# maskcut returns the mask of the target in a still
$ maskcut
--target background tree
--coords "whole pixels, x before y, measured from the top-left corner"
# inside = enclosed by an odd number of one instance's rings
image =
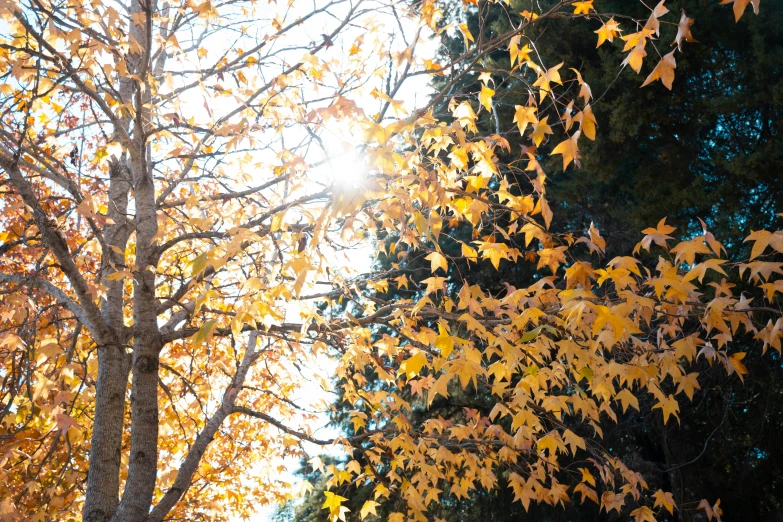
[[[594,107],[598,119],[612,124],[583,149],[581,169],[569,169],[551,176],[547,194],[555,210],[554,223],[567,230],[587,230],[593,221],[608,239],[607,256],[630,251],[640,229],[665,217],[686,237],[702,228],[697,219],[702,218],[726,240],[728,250],[747,255],[747,244],[741,242],[748,230],[771,225],[783,185],[778,172],[768,166],[779,164],[781,107],[774,94],[780,87],[780,10],[771,10],[767,16],[747,20],[747,35],[734,32],[734,21],[721,6],[686,2],[676,6],[697,14],[698,45],[688,45],[677,67],[688,78],[674,84],[671,92],[663,89],[637,90],[638,77],[628,68],[618,74],[616,51],[624,43],[619,37],[587,53],[584,42],[602,23],[576,24],[560,19],[549,20],[534,38],[537,50],[553,64],[580,55],[580,72],[603,97]],[[726,516],[773,519],[780,510],[779,480],[780,474],[779,437],[781,413],[776,396],[783,378],[778,366],[756,356],[746,362],[753,378],[743,383],[710,370],[706,361],[696,367],[705,378],[694,402],[681,405],[682,424],[661,425],[659,418],[630,410],[617,425],[605,428],[604,445],[643,471],[646,479],[673,490],[678,500],[719,495]],[[527,512],[503,487],[489,495],[477,494],[459,502],[442,504],[440,515],[446,520],[515,519],[594,520],[595,511],[574,505],[565,510],[534,506]],[[490,262],[451,264],[449,271],[477,285],[502,291],[505,283],[518,287],[530,284],[536,275],[531,267],[503,261],[497,271]],[[501,156],[504,162],[515,161],[514,146],[524,142],[513,129],[514,105],[529,95],[524,85],[495,88],[495,109],[513,151]],[[459,396],[439,399],[410,417],[414,426],[440,416],[458,416],[466,403],[478,408],[488,398],[451,390]],[[464,20],[474,35],[482,31],[485,39],[509,29],[503,6],[494,5],[485,12],[469,11]],[[470,238],[472,226],[462,224],[438,242],[442,250],[458,257],[461,247],[452,237]],[[349,490],[344,495],[357,521],[367,492]],[[455,92],[480,92],[479,70],[465,77]],[[500,49],[485,60],[485,70],[494,70],[509,60],[508,50]],[[444,38],[443,57],[458,54],[463,47],[462,37]],[[306,504],[288,515],[295,520],[319,520],[314,507]],[[350,433],[348,405],[339,399],[335,422]],[[478,122],[481,132],[491,133],[496,127],[494,115],[488,112]],[[426,270],[429,265],[423,254],[407,261],[408,269]],[[393,288],[383,298],[410,297],[416,292]],[[674,40],[676,26],[663,26],[661,42]],[[624,6],[603,2],[601,8],[620,13]],[[460,22],[461,11],[456,4],[449,16]],[[741,88],[721,89],[721,78]],[[510,10],[522,11],[526,5],[511,2]],[[379,263],[389,268],[389,257],[381,256]],[[556,158],[547,170],[558,171]],[[684,511],[677,516],[684,520],[691,516]]]

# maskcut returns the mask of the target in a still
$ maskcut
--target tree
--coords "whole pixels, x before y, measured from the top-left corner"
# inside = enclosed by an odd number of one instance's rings
[[[748,229],[762,228],[775,221],[774,210],[782,186],[778,172],[769,169],[780,149],[780,108],[772,93],[781,86],[775,70],[780,60],[779,11],[752,20],[741,34],[731,33],[734,22],[717,3],[701,11],[696,3],[681,4],[688,13],[698,12],[698,42],[678,59],[678,69],[687,76],[671,89],[633,90],[638,81],[633,71],[616,72],[616,52],[608,42],[590,52],[583,43],[595,27],[566,20],[549,20],[533,34],[539,53],[554,64],[579,54],[581,75],[590,79],[594,92],[603,92],[598,119],[612,124],[584,148],[582,168],[552,175],[546,195],[555,210],[553,227],[575,231],[588,229],[592,220],[609,240],[607,250],[610,258],[634,248],[635,231],[664,217],[678,226],[677,237],[686,238],[701,231],[698,216],[719,231],[732,254],[748,256],[749,246],[742,241]],[[752,378],[746,382],[727,377],[702,359],[692,368],[700,374],[701,390],[695,390],[693,402],[680,403],[682,422],[662,425],[659,418],[648,414],[649,406],[619,414],[617,425],[603,425],[603,446],[612,448],[612,453],[642,472],[649,485],[671,489],[677,502],[719,495],[726,516],[764,519],[780,511],[779,434],[781,411],[775,398],[783,377],[778,365],[751,355],[745,359]],[[473,495],[458,502],[441,502],[437,515],[446,520],[519,520],[526,512],[503,488],[501,475],[497,491]],[[450,262],[449,273],[497,295],[505,286],[528,287],[538,275],[525,264],[502,262],[497,271],[488,260],[476,263]],[[486,395],[460,393],[459,386],[451,386],[449,399],[440,398],[407,416],[415,430],[431,419],[460,417],[464,405],[481,410],[493,404]],[[524,85],[516,85],[493,97],[503,137],[509,140],[512,152],[499,154],[501,163],[513,162],[517,144],[525,143],[518,132],[513,132],[514,101],[528,97]],[[474,35],[483,30],[485,39],[511,28],[503,16],[505,5],[492,4],[484,11],[469,12],[465,21]],[[594,520],[595,511],[575,505],[567,510],[530,507],[529,520]],[[462,224],[439,236],[438,248],[457,257],[461,246],[451,238],[470,239],[471,224]],[[357,489],[344,486],[343,495],[356,520],[371,484]],[[349,433],[351,405],[338,400],[336,422]],[[455,92],[478,92],[481,88],[478,71],[465,77]],[[508,50],[496,50],[484,67],[497,70],[510,60]],[[464,44],[457,33],[444,43],[443,56],[458,53]],[[497,124],[487,112],[477,123],[480,133],[492,133]],[[416,292],[392,288],[381,297],[385,299],[412,298]],[[736,89],[716,91],[716,79],[729,75]],[[296,520],[313,520],[310,503],[291,515]],[[420,256],[406,263],[409,270],[427,269],[429,261]],[[662,27],[662,42],[674,40],[677,26]],[[622,12],[624,4],[603,1],[601,7],[611,12]],[[753,353],[755,344],[735,345],[736,349]],[[424,400],[404,393],[402,398],[415,404]],[[641,260],[654,270],[655,257]],[[512,2],[511,9],[520,12],[525,6]],[[745,283],[734,276],[730,281],[742,288]],[[388,258],[380,256],[384,267],[390,267]],[[680,512],[679,519],[688,520],[688,513]],[[351,456],[362,462],[360,452]]]
[[[708,231],[669,250],[667,223],[648,229],[637,250],[662,249],[656,271],[641,271],[633,257],[618,257],[603,268],[567,261],[570,250],[605,248],[594,228],[582,239],[552,232],[540,154],[528,146],[517,163],[497,163],[496,150],[508,144],[500,135],[476,135],[477,110],[492,113],[497,81],[510,75],[531,86],[531,101],[519,106],[518,131],[532,127],[535,146],[554,133],[564,169],[579,159],[579,137],[594,135],[589,89],[579,75],[562,88],[561,65],[543,64],[521,38],[551,17],[595,17],[592,2],[552,2],[541,12],[518,15],[512,29],[487,41],[459,25],[466,51],[445,65],[415,56],[422,33],[441,30],[438,5],[423,1],[411,11],[393,3],[329,2],[302,13],[292,4],[271,9],[247,3],[4,2],[7,32],[0,43],[2,86],[3,252],[0,275],[3,293],[3,478],[11,492],[0,508],[6,518],[110,520],[223,519],[284,495],[273,479],[251,483],[259,460],[300,453],[298,442],[337,443],[363,451],[368,464],[330,468],[329,486],[374,479],[377,483],[363,515],[391,496],[400,508],[389,519],[421,518],[445,487],[458,500],[477,488],[492,490],[502,472],[521,504],[566,502],[575,491],[618,513],[631,498],[637,520],[674,507],[663,490],[648,496],[642,477],[602,449],[590,430],[600,434],[600,414],[614,418],[612,401],[638,408],[637,394],[651,395],[665,422],[678,416],[677,394],[695,386],[683,367],[700,353],[741,378],[746,372],[742,353],[726,345],[733,336],[747,336],[780,350],[779,264],[769,258],[783,250],[780,232],[754,231],[750,263],[728,265],[717,240]],[[320,441],[291,417],[305,417],[290,400],[299,366],[330,346],[342,353],[339,368],[356,435]],[[458,258],[521,262],[527,258],[553,273],[500,297],[440,275],[454,259],[431,247],[452,222],[469,222],[475,231]],[[429,399],[448,393],[449,382],[490,390],[494,406],[488,415],[469,409],[460,423],[432,421],[414,431],[405,416],[411,405],[398,393],[364,387],[368,374]],[[372,172],[358,188],[325,183],[315,164],[335,161],[321,134],[337,122],[364,135],[360,149]],[[391,233],[400,238],[385,251],[396,258],[391,270],[348,280],[331,267],[343,244]],[[409,116],[390,117],[405,110],[395,98],[409,77],[450,74],[440,92]],[[513,49],[509,70],[483,72],[477,106],[450,89],[503,45]],[[667,11],[662,3],[639,20],[640,31],[628,36],[627,63],[637,71]],[[770,306],[752,305],[725,285],[701,285],[705,272],[748,271]],[[419,288],[415,300],[386,302],[374,296],[392,284]],[[671,86],[675,54],[672,50],[648,78]],[[560,461],[568,454],[592,459],[579,480]],[[432,274],[408,273],[404,261],[424,251]],[[401,33],[387,36],[371,16],[382,12],[397,20]],[[330,491],[324,504],[333,520],[344,517],[343,497]],[[367,116],[360,89],[370,84],[381,109]],[[519,237],[525,251],[494,241],[495,234]],[[563,426],[563,417],[582,418],[579,434]],[[351,301],[357,306],[337,317],[336,300]],[[533,193],[516,182],[532,171]],[[455,301],[444,295],[447,285],[461,288]],[[393,332],[373,342],[373,327]],[[749,2],[734,1],[737,19]],[[487,218],[504,215],[503,229]]]

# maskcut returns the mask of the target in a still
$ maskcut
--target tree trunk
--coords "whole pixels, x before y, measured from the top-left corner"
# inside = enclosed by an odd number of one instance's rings
[[[86,497],[83,518],[85,522],[108,522],[118,507],[119,478],[128,373],[128,357],[122,345],[98,346],[98,378],[95,397],[96,406],[90,454]]]
[[[116,345],[98,347],[98,380],[96,386],[96,411],[91,442],[90,463],[84,514],[84,522],[102,522],[110,520],[117,508],[119,501],[119,482],[127,386],[130,361],[123,342]],[[111,162],[108,215],[114,222],[106,227],[105,242],[110,248],[103,252],[101,271],[101,282],[107,287],[106,298],[102,303],[101,314],[108,325],[116,332],[122,332],[124,328],[124,280],[107,280],[108,275],[125,269],[124,253],[130,233],[126,223],[130,185],[130,174],[124,159]]]

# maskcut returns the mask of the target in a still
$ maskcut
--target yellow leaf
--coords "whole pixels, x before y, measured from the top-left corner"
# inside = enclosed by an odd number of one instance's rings
[[[322,506],[322,509],[328,509],[332,510],[339,509],[342,503],[348,500],[347,498],[337,495],[332,492],[327,491],[323,493],[326,497],[326,500]]]
[[[595,31],[598,35],[598,42],[596,47],[600,47],[605,41],[613,42],[614,37],[618,35],[621,31],[617,22],[612,17],[609,21],[605,22],[602,27]]]
[[[495,91],[486,85],[483,85],[481,91],[479,95],[479,100],[481,104],[487,111],[492,112],[492,98],[495,93]]]
[[[601,508],[604,509],[608,512],[612,510],[616,510],[619,514],[620,513],[624,504],[625,500],[625,495],[621,493],[616,493],[609,491],[604,491],[601,498]]]
[[[478,117],[468,101],[462,101],[452,112],[454,117],[462,127],[473,132],[477,132],[477,128],[475,122]]]
[[[360,511],[360,515],[362,520],[367,517],[367,515],[371,513],[377,517],[376,507],[380,505],[380,504],[372,500],[367,500],[363,505]]]
[[[581,502],[584,503],[588,499],[592,500],[594,503],[599,504],[598,497],[596,491],[588,486],[584,483],[578,483],[574,488],[573,493],[580,493],[582,497]],[[583,467],[579,469],[584,469]]]
[[[558,144],[552,151],[552,155],[561,153],[563,161],[563,169],[564,171],[573,160],[578,167],[580,164],[579,159],[580,157],[577,142],[582,131],[576,131],[572,136]]]
[[[578,469],[582,474],[581,482],[587,483],[595,487],[596,483],[596,482],[594,477],[590,471],[586,468],[578,468]]]
[[[554,456],[561,445],[561,442],[552,435],[548,434],[541,438],[537,442],[537,447],[538,451],[548,450],[550,456]]]
[[[125,278],[132,277],[132,273],[125,271],[120,271],[110,274],[104,278],[107,280],[110,281],[116,281],[121,280]]]
[[[529,123],[534,125],[538,123],[538,120],[536,116],[537,108],[525,106],[515,105],[515,111],[514,122],[517,123],[520,134],[524,134],[526,128]]]
[[[753,5],[754,14],[759,15],[759,8],[760,0],[723,0],[719,3],[722,5],[733,4],[733,10],[735,17],[735,21],[739,21],[747,7],[749,3]]]
[[[68,415],[61,413],[57,413],[55,416],[56,423],[59,430],[64,433],[68,431],[70,427],[80,428],[79,424],[78,424],[74,418]]]
[[[534,128],[533,132],[531,136],[536,146],[539,146],[544,139],[547,134],[553,134],[551,127],[547,123],[548,116],[546,116],[535,124],[534,122]]]
[[[469,30],[466,23],[458,24],[458,28],[464,37],[464,40],[466,51],[469,47],[469,43],[475,41],[473,36]]]
[[[674,78],[674,70],[676,67],[676,61],[674,55],[675,50],[673,50],[664,56],[647,78],[641,87],[643,87],[658,79],[671,91]]]
[[[621,402],[624,414],[627,410],[628,406],[631,406],[639,412],[639,403],[637,398],[629,389],[624,389],[616,395],[614,400]]]
[[[428,407],[431,405],[437,395],[440,395],[446,398],[450,397],[449,396],[448,389],[448,384],[453,376],[449,374],[442,374],[436,381],[428,390]]]
[[[679,51],[681,51],[681,43],[685,41],[694,43],[698,43],[693,36],[690,29],[694,22],[694,19],[687,17],[683,8],[680,21],[678,24],[678,31],[674,41],[673,40],[672,45],[676,44]]]
[[[656,522],[654,514],[650,508],[646,506],[641,506],[631,512],[631,516],[635,517],[635,522]]]
[[[698,373],[693,372],[686,375],[681,376],[677,381],[677,387],[676,394],[684,392],[688,398],[692,400],[695,389],[700,389],[700,385],[698,381]]]
[[[638,74],[640,72],[643,61],[643,59],[647,54],[644,48],[647,41],[643,39],[634,47],[622,63],[622,65],[630,65],[633,70]]]
[[[673,514],[673,511],[676,506],[672,493],[663,491],[659,489],[653,496],[655,500],[654,507],[664,507],[671,514]]]
[[[721,267],[721,265],[727,261],[719,259],[709,259],[697,265],[686,274],[682,281],[687,282],[697,278],[701,284],[708,268],[722,274],[727,275]]]
[[[398,374],[404,375],[409,379],[410,379],[418,375],[423,367],[427,364],[426,354],[422,351],[419,351],[411,357],[401,363],[399,369]]]
[[[414,225],[418,233],[422,235],[426,234],[428,230],[429,226],[429,221],[422,213],[417,211],[414,215],[413,218]]]
[[[590,10],[594,9],[593,6],[593,0],[584,0],[582,1],[572,2],[571,4],[575,9],[573,14],[582,14],[589,15]]]
[[[766,230],[760,230],[758,231],[752,231],[750,235],[745,238],[743,242],[753,241],[754,243],[751,251],[750,260],[752,260],[764,253],[768,246],[772,246],[776,250],[781,253],[783,253],[783,231],[777,231],[773,233]]]
[[[466,258],[469,261],[476,261],[478,256],[478,252],[473,248],[466,243],[462,243],[461,248],[462,252],[462,256]]]
[[[727,359],[727,367],[730,375],[735,372],[740,377],[741,381],[744,381],[743,375],[745,375],[749,373],[747,369],[741,361],[745,358],[747,352],[737,352],[730,355]]]
[[[198,274],[206,267],[207,261],[207,253],[203,253],[198,256],[192,260],[190,264],[191,276],[194,276]]]
[[[580,123],[580,130],[584,132],[585,136],[589,139],[594,141],[596,136],[596,119],[593,113],[592,108],[588,103],[581,112]]]
[[[561,63],[551,68],[540,74],[533,86],[539,87],[540,101],[544,100],[550,91],[550,83],[556,83],[562,85],[562,82],[558,71],[562,67],[563,63]]]
[[[576,455],[577,449],[581,448],[581,449],[585,450],[586,448],[585,440],[574,433],[570,430],[566,429],[563,434],[563,438],[566,445],[570,447],[572,455]]]
[[[679,423],[679,418],[678,414],[679,408],[677,400],[672,396],[674,395],[669,394],[668,397],[662,397],[659,401],[652,409],[662,409],[664,417],[664,424],[666,424],[670,415],[674,415],[678,420]]]
[[[436,338],[434,346],[439,349],[442,357],[447,360],[453,350],[454,346],[454,342],[447,329],[443,325],[439,324],[438,326],[439,330],[439,334]]]
[[[438,252],[433,252],[424,258],[431,262],[431,272],[435,273],[439,267],[445,272],[448,272],[448,264],[446,258]]]

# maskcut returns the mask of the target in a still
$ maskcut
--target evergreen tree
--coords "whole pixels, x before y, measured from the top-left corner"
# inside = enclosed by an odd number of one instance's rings
[[[551,20],[542,26],[537,42],[545,63],[553,65],[577,55],[584,58],[579,71],[596,96],[592,102],[599,126],[606,126],[593,143],[582,144],[581,169],[562,172],[557,156],[546,164],[548,200],[553,204],[556,227],[580,234],[594,223],[611,242],[606,246],[606,257],[633,249],[642,229],[666,218],[684,238],[701,230],[700,218],[734,252],[742,251],[747,232],[770,225],[783,198],[783,137],[783,8],[772,4],[766,17],[743,19],[743,31],[737,31],[730,11],[712,1],[686,0],[669,4],[697,18],[692,30],[699,43],[685,43],[686,51],[677,61],[677,78],[671,91],[658,84],[638,89],[648,69],[638,76],[628,67],[617,73],[618,53],[607,48],[624,44],[619,39],[592,50],[584,47],[600,23]],[[681,404],[680,423],[663,425],[659,416],[641,414],[631,409],[614,424],[604,425],[604,446],[643,475],[651,487],[673,491],[682,509],[676,516],[681,520],[698,520],[703,516],[687,511],[687,501],[719,496],[727,518],[753,520],[783,520],[783,387],[783,366],[778,355],[771,354],[777,365],[760,360],[760,351],[751,351],[746,361],[750,374],[743,384],[702,362],[698,369],[703,381],[692,402]],[[491,494],[481,492],[458,502],[444,501],[437,516],[450,521],[596,520],[596,506],[583,508],[574,502],[566,509],[535,505],[526,511],[499,477],[500,488]],[[507,285],[519,287],[531,284],[532,266],[502,261],[498,272],[489,261],[464,262],[451,265],[465,281],[504,293]],[[521,82],[495,85],[495,111],[482,113],[483,132],[513,128],[514,107],[530,96]],[[409,418],[414,425],[434,417],[454,418],[465,414],[465,407],[483,409],[488,403],[482,396],[451,389],[451,398],[437,398],[428,408],[422,400]],[[473,35],[488,38],[510,29],[503,10],[523,11],[527,3],[515,0],[510,4],[481,4],[484,23],[479,26],[476,10],[449,15],[455,20],[463,17]],[[461,241],[470,241],[471,229],[459,225],[441,232],[438,243],[445,253],[460,256]],[[370,490],[343,486],[351,511],[349,520],[360,520],[359,511]],[[512,172],[522,146],[519,133],[502,134],[511,146],[502,166]],[[308,502],[294,509],[290,519],[301,521],[327,520]],[[479,71],[465,77],[454,93],[475,93],[480,90]],[[483,72],[508,61],[508,51],[500,49],[484,59]],[[460,38],[445,38],[441,52],[445,55],[457,55],[464,44]],[[408,270],[427,269],[430,263],[414,252],[404,262]],[[414,297],[418,290],[391,289],[382,299]],[[662,49],[674,38],[676,27],[664,26],[660,40]],[[346,412],[333,420],[350,433]],[[505,228],[507,216],[496,215],[497,230]],[[621,0],[603,0],[603,10],[613,3],[628,8]],[[376,262],[391,267],[392,260],[381,255]],[[554,145],[544,142],[541,151],[549,152]],[[315,476],[316,490],[326,485]],[[488,221],[485,234],[496,234]],[[352,456],[361,463],[361,453]]]

